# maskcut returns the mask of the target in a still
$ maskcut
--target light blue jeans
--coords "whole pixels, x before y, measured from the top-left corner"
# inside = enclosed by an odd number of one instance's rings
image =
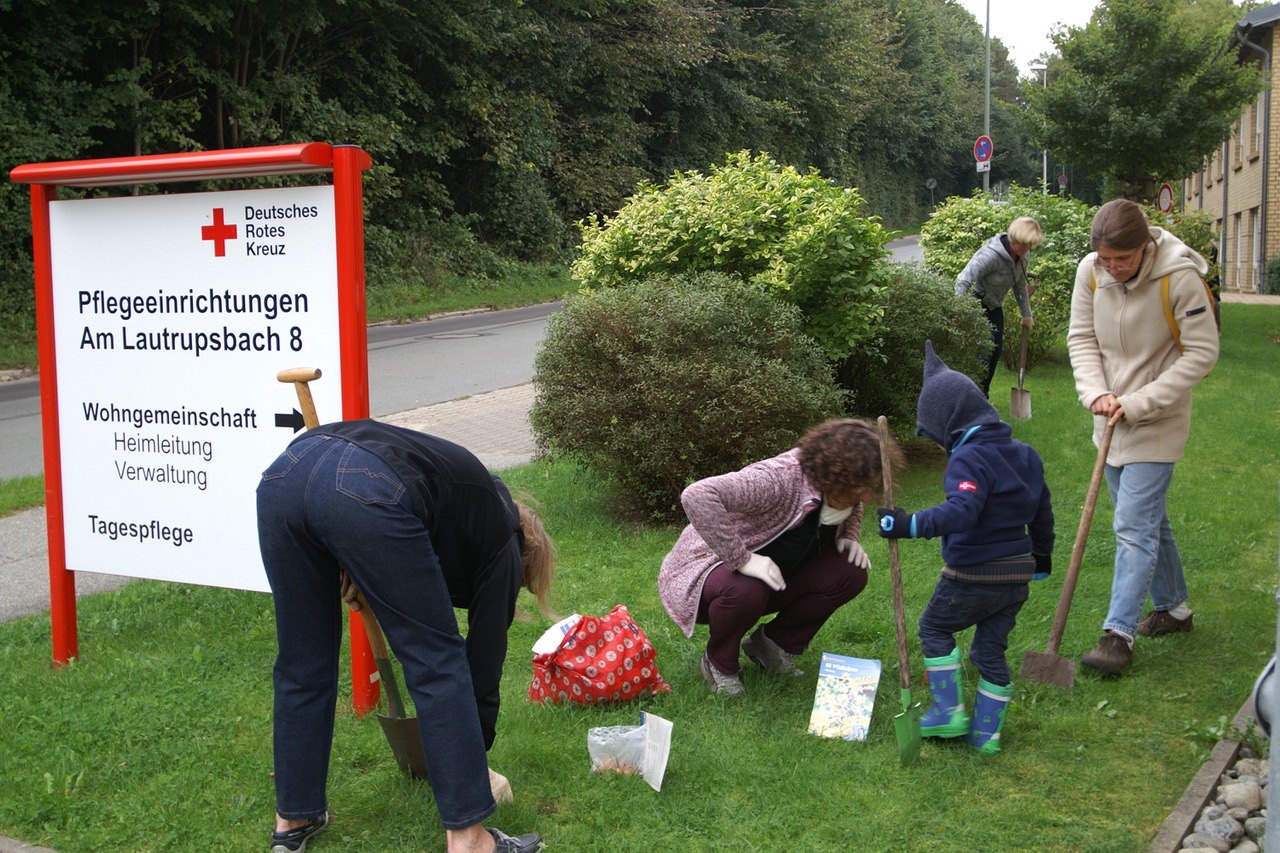
[[[1104,630],[1116,630],[1134,637],[1148,592],[1155,610],[1166,610],[1186,601],[1187,590],[1182,563],[1167,513],[1166,500],[1174,469],[1173,463],[1132,463],[1119,467],[1106,465],[1105,472],[1114,507],[1113,527],[1116,538],[1115,568],[1109,612],[1104,623]]]

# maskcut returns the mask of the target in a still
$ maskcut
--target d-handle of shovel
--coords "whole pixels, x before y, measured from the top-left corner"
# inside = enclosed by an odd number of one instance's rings
[[[1114,423],[1108,419],[1100,439],[1097,455],[1091,477],[1067,572],[1047,646],[1047,653],[1056,655],[1063,635],[1091,525],[1114,429]]]
[[[308,430],[318,426],[319,422],[313,398],[309,389],[308,382],[313,381],[320,378],[322,374],[320,368],[292,368],[279,371],[277,375],[278,382],[287,383],[294,383],[305,426]]]

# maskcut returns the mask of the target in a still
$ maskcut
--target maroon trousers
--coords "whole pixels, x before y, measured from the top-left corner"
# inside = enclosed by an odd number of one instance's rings
[[[867,585],[867,571],[848,562],[847,555],[826,548],[786,575],[786,589],[776,592],[761,580],[739,574],[721,565],[712,570],[704,585],[696,622],[711,626],[706,655],[719,672],[733,674],[740,671],[739,655],[742,640],[761,618],[772,613],[778,614],[767,625],[765,634],[785,652],[802,654],[818,631],[837,609],[860,594]]]

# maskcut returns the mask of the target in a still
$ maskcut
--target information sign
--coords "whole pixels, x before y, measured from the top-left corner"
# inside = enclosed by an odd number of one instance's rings
[[[255,490],[262,471],[302,426],[291,387],[275,380],[279,369],[301,365],[320,368],[326,380],[311,387],[319,411],[338,421],[343,410],[333,188],[323,186],[53,201],[49,208],[67,569],[235,588],[268,590],[256,539]]]

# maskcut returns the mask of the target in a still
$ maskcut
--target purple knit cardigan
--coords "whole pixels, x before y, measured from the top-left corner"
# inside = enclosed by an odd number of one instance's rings
[[[721,563],[736,570],[746,563],[749,555],[796,525],[819,506],[822,495],[804,478],[797,448],[756,463],[739,471],[700,480],[685,488],[680,500],[690,521],[662,563],[658,580],[659,594],[666,611],[687,637],[692,635],[703,586],[709,573]],[[859,541],[863,507],[859,502],[837,532],[837,537]]]

